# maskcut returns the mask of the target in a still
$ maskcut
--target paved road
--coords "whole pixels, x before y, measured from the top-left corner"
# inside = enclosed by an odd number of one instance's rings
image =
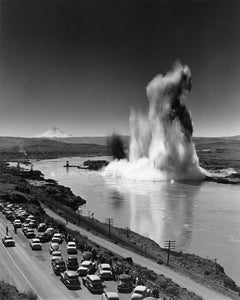
[[[206,300],[229,300],[232,299],[219,293],[215,291],[205,287],[195,282],[189,278],[182,275],[176,272],[165,266],[159,265],[151,260],[144,257],[113,243],[112,243],[105,239],[97,236],[88,231],[85,230],[73,224],[68,223],[67,227],[71,229],[80,231],[84,235],[88,237],[91,240],[115,253],[124,257],[132,257],[134,262],[142,266],[152,270],[158,274],[164,274],[164,276],[171,278],[174,282],[178,284],[182,287],[187,289],[195,293],[201,297]],[[44,207],[45,212],[50,216],[56,219],[58,219],[64,222],[65,220],[61,217],[46,207]]]
[[[49,244],[43,244],[43,251],[32,251],[29,245],[29,242],[22,232],[20,228],[17,234],[14,234],[13,228],[10,222],[6,220],[4,216],[0,213],[0,233],[1,239],[5,234],[5,229],[8,224],[9,234],[12,235],[16,243],[16,247],[6,248],[0,241],[0,278],[16,286],[18,290],[24,292],[32,290],[37,294],[40,300],[52,300],[56,299],[58,300],[75,299],[80,298],[86,300],[100,300],[102,295],[92,295],[83,285],[81,290],[75,291],[68,290],[62,283],[57,276],[53,273],[50,262]],[[116,282],[112,281],[104,282],[106,291],[116,291]],[[63,258],[67,257],[65,242],[61,246]],[[126,295],[123,294],[119,296],[121,300],[126,300],[130,299],[130,294]],[[78,257],[80,263],[81,255],[79,251]]]

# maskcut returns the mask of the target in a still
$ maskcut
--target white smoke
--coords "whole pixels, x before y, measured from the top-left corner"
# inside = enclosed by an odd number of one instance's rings
[[[190,113],[183,101],[185,96],[191,89],[191,73],[188,67],[177,63],[172,71],[168,73],[164,76],[158,75],[148,84],[146,89],[149,102],[149,111],[147,116],[131,110],[130,121],[130,134],[131,134],[129,154],[129,161],[125,160],[114,161],[108,165],[104,172],[105,175],[121,177],[138,180],[149,180],[153,181],[172,180],[200,180],[205,177],[204,171],[199,165],[198,159],[192,139],[193,128]]]

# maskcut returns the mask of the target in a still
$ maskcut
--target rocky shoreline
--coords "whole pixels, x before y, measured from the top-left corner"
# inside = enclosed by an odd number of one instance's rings
[[[15,203],[24,203],[29,206],[38,207],[46,200],[51,203],[51,209],[59,212],[57,208],[60,204],[71,209],[74,214],[77,207],[87,202],[79,196],[75,196],[69,188],[59,185],[53,180],[45,180],[43,175],[38,171],[28,171],[13,167],[9,167],[6,163],[2,163],[0,170],[0,195],[2,199]],[[225,274],[223,267],[209,259],[202,258],[193,254],[188,254],[180,252],[171,252],[170,261],[170,267],[175,270],[206,286],[214,289],[224,294],[229,296],[233,299],[239,299],[240,289],[232,279]],[[167,255],[166,250],[162,249],[157,243],[132,231],[120,228],[112,227],[111,231],[117,235],[123,240],[125,239],[130,242],[129,247],[133,249],[145,250],[145,256],[150,258],[154,257],[159,264],[166,264],[166,259]],[[153,285],[163,281],[159,279],[159,276],[147,270],[142,270],[143,277],[147,278],[151,277]],[[97,220],[86,217],[87,221],[95,224],[95,228],[103,228],[108,225],[102,223]],[[189,299],[201,299],[197,296],[192,295]],[[186,299],[183,295],[177,299]],[[65,212],[64,217],[68,217]],[[176,292],[181,295],[180,291]],[[174,290],[178,289],[174,286]]]

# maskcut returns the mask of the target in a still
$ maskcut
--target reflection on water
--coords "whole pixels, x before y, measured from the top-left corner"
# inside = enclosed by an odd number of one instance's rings
[[[188,183],[176,183],[170,184],[166,182],[144,182],[144,184],[140,182],[135,182],[120,180],[116,180],[113,188],[113,179],[109,180],[107,177],[106,183],[112,186],[112,190],[111,195],[114,195],[114,205],[118,205],[123,203],[123,196],[129,204],[130,217],[129,222],[129,227],[133,230],[150,238],[163,245],[164,240],[175,240],[177,248],[181,249],[185,249],[189,246],[192,232],[193,217],[193,209],[195,197],[199,190],[201,184],[193,184],[190,189]]]

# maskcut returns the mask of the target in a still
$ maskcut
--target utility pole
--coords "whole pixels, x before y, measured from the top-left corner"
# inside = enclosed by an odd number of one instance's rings
[[[108,236],[110,239],[110,227],[113,226],[113,218],[105,218],[105,223],[107,223],[109,227],[108,226],[109,229]]]
[[[215,258],[214,260],[215,266],[215,274],[219,273],[217,271],[217,260],[219,259]]]
[[[174,250],[175,248],[176,241],[175,241],[167,240],[169,241],[164,241],[164,249],[167,249],[168,250],[167,261],[167,266],[169,265],[170,253],[170,251]]]

